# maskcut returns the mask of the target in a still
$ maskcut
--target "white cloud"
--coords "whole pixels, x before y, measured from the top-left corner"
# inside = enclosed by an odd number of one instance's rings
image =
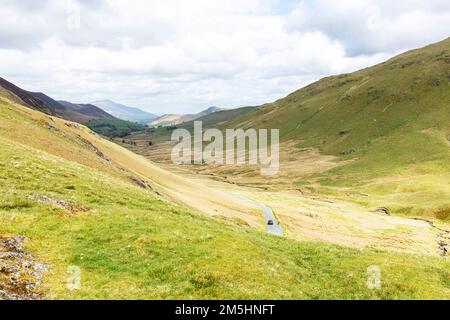
[[[0,0],[0,75],[28,89],[43,91],[55,97],[78,102],[86,102],[106,98],[141,107],[156,113],[177,112],[191,112],[213,105],[229,107],[264,103],[279,98],[320,77],[354,70],[379,62],[402,50],[443,38],[448,26],[449,7],[446,1],[400,1],[386,5],[387,1],[329,1],[321,0],[290,3],[280,0],[221,1],[217,0],[165,1],[123,0],[95,1],[57,0],[49,1],[22,1]],[[73,27],[74,4],[78,4],[80,28]],[[285,8],[296,8],[292,13]]]
[[[302,2],[288,19],[288,31],[301,32],[316,30],[322,32],[331,38],[340,41],[345,46],[348,53],[353,56],[363,54],[370,54],[382,52],[393,52],[423,45],[443,39],[449,36],[450,26],[450,2],[446,0],[433,0],[429,1],[415,0],[342,0],[338,1],[330,0],[318,0],[311,2]]]

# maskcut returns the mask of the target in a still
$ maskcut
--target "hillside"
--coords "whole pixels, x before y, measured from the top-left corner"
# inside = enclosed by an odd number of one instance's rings
[[[219,111],[223,111],[224,110],[216,107],[211,107],[207,109],[195,114],[178,115],[174,114],[167,114],[160,117],[152,121],[147,125],[151,126],[173,126],[192,121],[208,115],[213,114]]]
[[[100,108],[110,114],[119,119],[128,121],[132,122],[136,122],[140,124],[145,125],[152,120],[159,117],[151,113],[146,112],[140,109],[123,105],[109,100],[102,100],[96,101],[90,104]]]
[[[194,120],[179,125],[179,127],[193,129],[193,121],[201,121],[203,128],[215,128],[220,126],[231,120],[247,113],[251,111],[253,107],[243,107],[241,108],[232,109],[226,110],[222,110],[202,116]]]
[[[64,101],[57,101],[40,92],[30,92],[22,89],[0,77],[0,92],[4,95],[8,97],[13,101],[23,104],[35,110],[54,116],[84,124],[93,119],[113,119],[114,117],[100,109],[92,105],[85,105],[75,104]]]
[[[287,238],[277,238],[241,223],[242,219],[258,226],[261,220],[254,212],[231,197],[161,169],[144,159],[98,136],[84,126],[46,115],[17,104],[2,92],[0,104],[0,251],[9,254],[0,258],[0,298],[105,299],[210,298],[295,299],[341,298],[345,299],[400,298],[445,298],[450,294],[448,281],[450,266],[448,260],[433,256],[393,253],[371,249],[354,249],[317,242],[300,242]],[[381,290],[367,289],[367,267],[379,265],[383,271],[383,286]],[[67,290],[67,273],[75,267],[81,270],[81,285],[79,290]]]
[[[292,152],[307,152],[317,150],[323,155],[335,157],[335,166],[313,173],[298,174],[286,173],[296,185],[317,192],[334,195],[372,207],[381,206],[389,207],[395,213],[434,217],[446,220],[450,219],[450,39],[402,54],[384,63],[354,73],[328,77],[299,90],[280,100],[259,107],[227,123],[225,127],[279,128],[283,148]],[[285,155],[283,159],[286,168],[294,168],[295,156]],[[297,158],[296,168],[309,164]],[[353,197],[348,194],[360,194],[365,196]],[[293,160],[287,164],[287,159]]]
[[[185,166],[188,171],[244,186],[248,186],[270,190],[292,190],[306,194],[321,195],[356,203],[372,211],[385,207],[390,214],[444,221],[450,221],[450,86],[450,38],[438,43],[402,54],[384,63],[349,74],[328,77],[299,90],[280,100],[254,108],[250,111],[225,121],[212,121],[211,125],[221,128],[280,128],[280,173],[273,177],[260,177],[259,166]],[[125,138],[137,142],[137,146],[124,145],[156,162],[170,164],[170,154],[173,143],[169,141],[171,131],[161,127],[151,134],[143,133],[134,134]]]
[[[68,109],[93,118],[98,119],[115,119],[115,117],[114,116],[91,104],[76,104],[65,101],[58,101],[58,103],[59,103]]]

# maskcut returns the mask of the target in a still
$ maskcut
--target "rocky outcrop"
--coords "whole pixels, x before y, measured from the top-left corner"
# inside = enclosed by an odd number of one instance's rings
[[[25,238],[21,236],[9,237],[0,237],[0,300],[37,300],[43,298],[43,294],[39,291],[39,287],[43,279],[45,273],[48,269],[47,265],[36,262],[34,258],[30,253],[26,253],[24,249],[24,244]]]

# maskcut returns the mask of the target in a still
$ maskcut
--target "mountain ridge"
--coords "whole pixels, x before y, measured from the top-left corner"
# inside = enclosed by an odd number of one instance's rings
[[[351,73],[327,77],[294,92],[281,99],[255,108],[251,111],[227,122],[225,127],[238,128],[279,128],[281,146],[295,146],[298,151],[316,149],[322,154],[336,157],[337,166],[323,172],[299,177],[288,173],[295,186],[318,192],[334,195],[372,207],[388,207],[392,210],[406,215],[436,217],[445,220],[450,218],[450,114],[450,37],[442,41],[403,53],[382,63]],[[369,196],[355,199],[351,194],[364,194]]]
[[[41,92],[33,92],[25,90],[6,80],[0,77],[0,87],[7,91],[7,92],[14,100],[31,108],[49,115],[80,123],[85,124],[91,120],[98,119],[114,119],[114,117],[93,105],[88,105],[76,104],[65,101],[57,101],[54,99]]]
[[[115,117],[94,105],[90,104],[77,104],[62,100],[58,100],[58,102],[64,106],[69,109],[74,110],[82,114],[90,115],[97,118],[114,119],[115,119]]]
[[[217,112],[227,110],[222,108],[216,107],[210,107],[200,112],[195,114],[187,114],[183,115],[175,114],[166,114],[152,121],[147,125],[151,126],[172,126],[181,124],[189,122],[200,118]]]
[[[115,102],[111,100],[98,100],[90,103],[90,104],[98,107],[117,118],[128,121],[137,122],[141,124],[146,124],[150,121],[158,117],[157,115],[147,112],[135,107],[131,107]]]

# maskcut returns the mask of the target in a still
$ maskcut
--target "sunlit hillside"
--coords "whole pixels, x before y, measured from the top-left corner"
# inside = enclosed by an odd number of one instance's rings
[[[289,239],[275,237],[232,220],[233,207],[223,213],[231,219],[216,218],[206,215],[209,209],[204,198],[205,213],[184,204],[171,188],[187,186],[187,182],[163,182],[166,177],[178,178],[155,169],[147,171],[154,166],[146,160],[99,137],[84,126],[46,115],[19,105],[2,96],[0,123],[0,251],[16,253],[1,261],[0,290],[3,298],[166,298],[342,298],[445,298],[450,294],[448,281],[450,266],[448,260],[437,257],[391,253],[369,249],[359,250],[312,242],[299,242]],[[381,290],[375,291],[367,288],[367,268],[376,265],[382,267],[385,284]],[[69,272],[73,267],[81,269],[81,290],[69,290],[67,286]],[[40,264],[39,273],[30,271],[35,262]],[[11,246],[12,240],[24,243],[25,247]],[[24,254],[34,263],[22,265]],[[146,170],[147,176],[138,172],[141,165]],[[10,268],[18,268],[13,275]]]

